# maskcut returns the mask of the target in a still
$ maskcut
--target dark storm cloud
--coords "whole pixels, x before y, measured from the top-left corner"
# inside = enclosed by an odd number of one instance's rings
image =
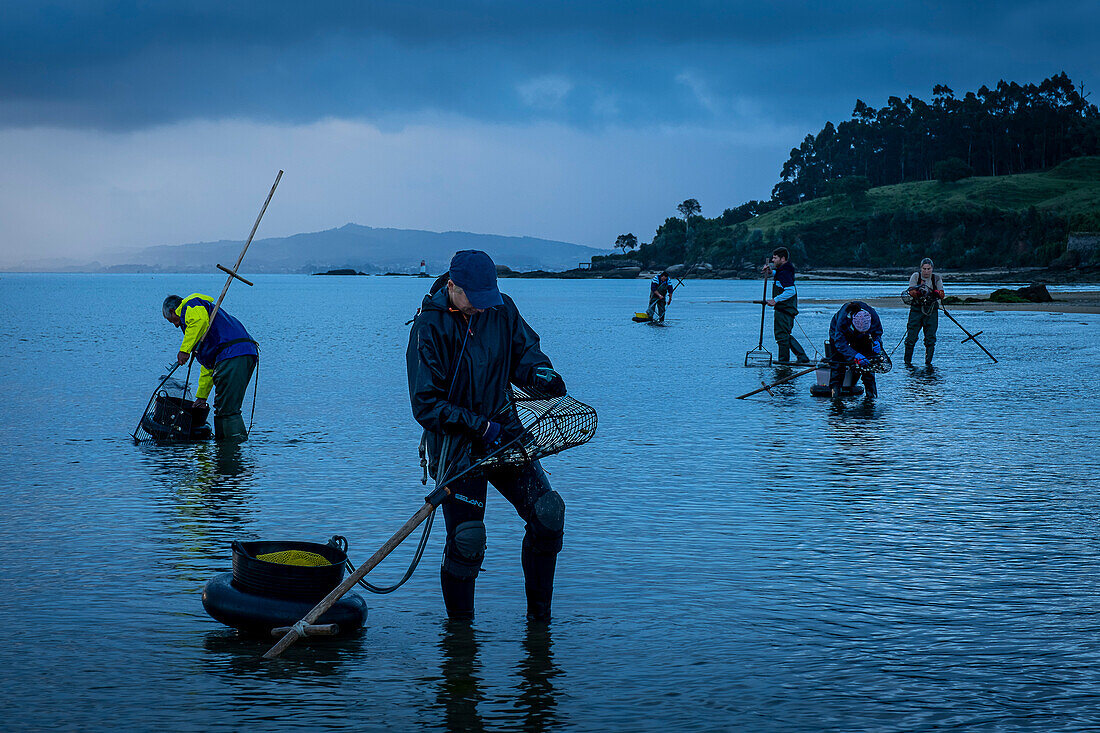
[[[792,121],[849,111],[856,95],[881,105],[888,94],[928,96],[932,84],[942,82],[964,89],[1006,78],[1032,82],[1062,70],[1091,83],[1097,73],[1092,32],[1100,18],[1096,3],[1058,4],[1035,2],[962,3],[932,10],[919,2],[783,3],[493,2],[264,2],[118,3],[36,1],[7,3],[0,11],[0,124],[130,128],[185,119],[238,117],[297,123],[327,117],[358,117],[386,124],[413,114],[456,114],[487,121],[549,120],[582,126],[606,124],[714,124],[755,117]]]

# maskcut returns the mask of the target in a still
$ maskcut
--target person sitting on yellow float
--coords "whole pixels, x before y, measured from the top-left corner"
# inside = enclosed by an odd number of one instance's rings
[[[162,312],[164,318],[185,332],[177,357],[179,365],[186,364],[193,353],[200,366],[200,374],[196,394],[196,406],[204,406],[211,391],[215,390],[215,436],[218,441],[243,442],[249,436],[240,412],[246,390],[258,360],[258,344],[250,336],[241,322],[219,307],[211,325],[210,315],[214,310],[214,298],[198,293],[194,293],[184,298],[171,294],[163,301]]]

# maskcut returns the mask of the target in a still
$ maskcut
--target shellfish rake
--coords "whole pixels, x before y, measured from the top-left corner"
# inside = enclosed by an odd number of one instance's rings
[[[764,286],[762,300],[752,302],[761,304],[761,310],[759,339],[758,346],[746,353],[744,367],[771,367],[773,358],[771,353],[763,346],[763,339],[767,302],[767,291],[769,278],[767,275],[764,280]]]
[[[449,484],[459,479],[496,466],[535,460],[587,442],[594,435],[597,425],[597,416],[594,409],[566,395],[555,397],[542,396],[533,390],[512,386],[512,399],[497,415],[513,410],[523,430],[481,458],[472,466],[438,483],[437,488],[425,498],[425,504],[365,562],[346,578],[298,622],[287,630],[282,639],[263,655],[264,660],[274,659],[299,639],[310,634],[309,628],[337,601],[350,590],[410,535],[415,528],[434,514],[435,509],[452,493]]]

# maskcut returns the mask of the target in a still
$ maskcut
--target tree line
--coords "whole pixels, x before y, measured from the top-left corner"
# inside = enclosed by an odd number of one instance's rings
[[[933,86],[931,101],[893,96],[878,110],[857,99],[851,119],[834,126],[831,121],[792,150],[769,200],[750,200],[711,219],[702,216],[698,201],[690,198],[677,206],[680,217],[668,217],[649,243],[640,243],[634,234],[620,235],[614,245],[625,254],[637,249],[637,256],[647,263],[673,263],[701,257],[718,257],[733,266],[781,243],[816,264],[891,264],[922,251],[937,252],[946,264],[1049,263],[1062,254],[1069,222],[1053,212],[1003,211],[987,205],[977,212],[884,211],[850,219],[846,225],[806,222],[770,235],[766,243],[751,219],[779,208],[826,196],[842,196],[855,210],[867,188],[934,179],[949,183],[974,175],[991,176],[1042,171],[1076,157],[1100,154],[1100,112],[1064,72],[1035,84],[1000,81],[993,90],[984,86],[959,98],[944,84]]]
[[[1100,113],[1064,72],[1035,84],[1000,81],[993,90],[985,86],[958,99],[947,85],[935,85],[930,103],[910,95],[905,100],[892,95],[885,106],[877,110],[858,99],[850,119],[835,126],[830,121],[815,135],[807,135],[782,166],[780,182],[772,189],[772,201],[777,205],[791,204],[831,194],[830,182],[847,177],[862,176],[874,187],[936,178],[936,164],[959,160],[976,175],[991,176],[1041,171],[1074,157],[1100,154]]]

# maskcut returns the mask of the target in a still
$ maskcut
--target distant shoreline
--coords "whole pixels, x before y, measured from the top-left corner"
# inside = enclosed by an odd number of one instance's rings
[[[1055,286],[1069,284],[1100,284],[1100,268],[1061,269],[1047,268],[960,270],[936,269],[946,280],[974,284],[995,283],[1040,283]],[[894,268],[878,270],[831,268],[820,268],[798,272],[798,280],[819,282],[838,281],[895,282],[904,284],[916,268]],[[613,279],[646,280],[658,272],[631,268],[632,272],[579,269],[560,271],[505,271],[498,273],[501,279]],[[0,275],[62,274],[109,275],[202,275],[219,273],[193,270],[186,271],[148,270],[114,271],[40,271],[0,270]],[[695,272],[685,276],[672,275],[673,279],[694,280],[760,280],[760,273],[752,270]],[[250,273],[254,275],[262,274],[319,276],[420,277],[419,273],[371,273],[342,271],[314,272]],[[434,280],[438,274],[427,275]]]
[[[1100,284],[1100,267],[1066,269],[1037,267],[1012,269],[1002,268],[967,270],[936,269],[947,280],[971,283],[1016,283],[1023,284],[1040,283],[1049,285],[1070,284]],[[895,282],[906,283],[916,268],[895,268],[867,269],[822,267],[798,271],[798,279],[806,281],[840,281]],[[649,279],[659,271],[636,268],[605,270],[576,269],[559,272],[541,271],[522,272],[508,271],[498,273],[501,278],[544,279]],[[690,273],[686,276],[675,274],[675,269],[670,269],[672,279],[695,280],[759,280],[761,276],[758,270],[716,270]]]

